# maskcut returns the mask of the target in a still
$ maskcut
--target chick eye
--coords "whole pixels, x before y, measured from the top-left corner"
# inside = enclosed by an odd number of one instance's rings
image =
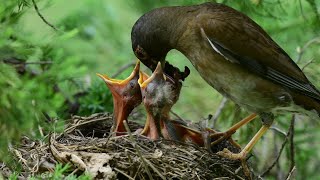
[[[133,89],[135,87],[135,83],[131,81],[130,82],[129,84],[131,89]]]
[[[143,49],[139,44],[135,50],[135,55],[141,60],[147,59],[148,57],[148,55],[144,49]]]

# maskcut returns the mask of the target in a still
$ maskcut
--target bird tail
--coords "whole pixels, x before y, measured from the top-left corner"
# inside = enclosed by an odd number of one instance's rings
[[[293,100],[295,104],[300,106],[309,111],[316,111],[318,117],[320,117],[320,100],[310,97],[304,95],[299,93],[294,93]]]

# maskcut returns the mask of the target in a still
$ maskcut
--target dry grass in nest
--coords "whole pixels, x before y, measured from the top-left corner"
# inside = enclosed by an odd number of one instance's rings
[[[73,174],[80,174],[87,172],[96,179],[221,179],[246,179],[240,162],[228,160],[208,151],[204,148],[195,145],[161,139],[162,140],[153,141],[141,136],[131,134],[122,136],[114,137],[109,136],[109,130],[112,124],[112,116],[109,114],[95,114],[88,117],[74,116],[65,130],[63,134],[54,134],[48,135],[49,139],[48,143],[37,141],[33,141],[25,137],[20,147],[11,149],[16,159],[20,161],[23,167],[20,177],[23,178],[49,171],[54,171],[55,163],[68,163],[72,165],[73,169]],[[129,125],[132,130],[139,128],[138,124],[130,122]],[[2,169],[4,176],[11,171],[3,165]]]

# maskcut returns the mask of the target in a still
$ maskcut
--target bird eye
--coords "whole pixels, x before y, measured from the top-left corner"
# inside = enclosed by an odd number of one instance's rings
[[[135,83],[131,81],[130,82],[129,84],[131,89],[133,89],[135,87]]]
[[[149,57],[145,50],[144,50],[139,44],[135,50],[135,54],[140,60],[144,60],[148,58]]]

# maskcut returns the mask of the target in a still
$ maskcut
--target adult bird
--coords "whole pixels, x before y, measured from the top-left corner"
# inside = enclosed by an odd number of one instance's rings
[[[320,112],[320,93],[283,49],[257,24],[246,15],[234,9],[222,4],[206,3],[200,5],[188,6],[165,7],[152,10],[140,17],[134,25],[131,34],[133,51],[143,64],[154,70],[159,60],[164,65],[166,55],[170,50],[175,49],[179,51],[187,57],[205,81],[222,94],[249,111],[254,113],[220,135],[224,138],[231,136],[238,128],[254,119],[258,115],[262,118],[263,126],[241,152],[237,154],[226,151],[219,153],[232,159],[244,159],[256,143],[272,124],[274,118],[273,114],[284,111],[301,112],[318,116]],[[170,76],[172,70],[165,66],[163,71]]]

